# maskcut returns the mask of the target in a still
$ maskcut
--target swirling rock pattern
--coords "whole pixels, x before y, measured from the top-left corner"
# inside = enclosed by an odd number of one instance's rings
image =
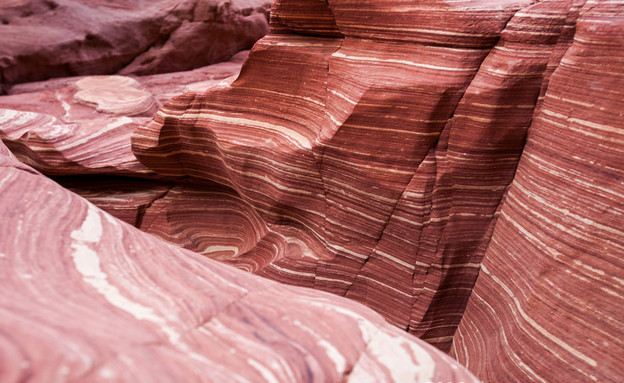
[[[579,0],[493,1],[278,0],[272,5],[271,34],[256,44],[237,79],[222,74],[202,82],[201,73],[158,75],[147,78],[105,77],[60,80],[12,87],[10,96],[1,98],[4,140],[17,156],[124,221],[180,247],[277,281],[340,294],[373,308],[389,322],[444,350],[448,350],[485,381],[618,381],[624,364],[623,285],[623,128],[624,2]],[[163,292],[152,306],[139,299],[142,319],[160,326],[171,348],[148,349],[163,361],[161,372],[177,378],[200,365],[176,354],[200,346],[200,355],[216,356],[190,333],[171,325],[169,314],[154,315],[172,302],[197,302],[176,290],[198,282],[157,257],[137,284],[170,286],[163,275],[173,274],[171,292]],[[357,332],[353,339],[368,339],[371,350],[354,362],[346,348],[337,359],[327,337],[317,343],[336,368],[325,371],[321,356],[287,372],[275,370],[269,359],[246,361],[266,380],[298,380],[302,370],[319,371],[318,380],[408,380],[422,377],[383,366],[385,345]],[[270,326],[250,314],[296,317],[295,327],[308,328],[296,310],[306,311],[301,302],[267,303],[291,288],[274,287],[253,294],[248,307],[232,306],[246,324],[232,324],[232,333],[250,334]],[[79,96],[80,85],[97,86],[107,79],[136,89],[129,97],[97,99],[97,92]],[[109,288],[113,273],[100,271],[84,277],[106,300],[123,287]],[[280,334],[261,338],[282,346],[284,336],[298,339],[287,354],[306,350],[308,339],[279,324]],[[82,128],[96,119],[100,128],[120,119],[134,123],[114,138]],[[72,225],[69,234],[70,250],[95,247]],[[153,111],[152,106],[183,90],[188,91],[166,103],[151,123],[141,125]],[[234,364],[216,365],[214,379],[221,379]],[[127,362],[125,357],[110,359],[115,367]],[[398,355],[393,364],[414,365]],[[194,310],[173,309],[179,317]],[[230,342],[212,333],[212,342]],[[165,245],[174,254],[191,254]],[[251,347],[243,355],[263,353]],[[319,292],[296,292],[306,298]],[[338,325],[326,334],[342,333]],[[115,269],[132,274],[133,267]],[[183,343],[173,342],[177,330]],[[132,294],[148,294],[137,287]],[[189,322],[175,319],[176,327]]]
[[[479,377],[487,381],[521,381],[552,382],[578,381],[615,382],[620,380],[624,361],[623,317],[624,309],[624,119],[622,112],[624,105],[624,3],[588,1],[581,10],[573,41],[551,78],[540,110],[535,116],[523,155],[483,262],[482,268],[454,342],[453,354]]]
[[[0,327],[0,381],[8,383],[26,381],[134,382],[141,381],[179,382],[201,381],[282,382],[363,382],[428,382],[435,381],[478,382],[474,377],[446,355],[388,324],[370,309],[349,300],[320,292],[282,285],[229,267],[192,252],[169,245],[114,218],[30,168],[4,155],[0,155],[0,216],[0,232],[4,235],[0,245]]]
[[[43,80],[53,77],[118,73],[126,75],[133,74],[141,75],[188,70],[227,60],[237,52],[247,49],[268,32],[268,14],[270,0],[238,0],[192,1],[162,0],[143,2],[139,1],[45,0],[11,0],[0,3],[0,95],[13,84]]]
[[[201,91],[211,87],[237,74],[247,53],[242,51],[230,61],[185,72],[131,78],[126,76],[88,76],[76,78],[66,78],[37,83],[32,83],[15,86],[9,90],[10,95],[0,97],[0,137],[19,159],[48,175],[60,176],[84,174],[111,174],[154,179],[155,174],[137,161],[131,149],[130,137],[133,131],[153,117],[161,104],[173,95],[189,90]],[[131,197],[127,204],[133,205]],[[176,86],[168,85],[173,81]]]
[[[204,94],[187,93],[166,104],[151,123],[135,131],[132,145],[139,161],[160,175],[201,185],[208,181],[224,185],[257,212],[269,231],[255,248],[233,253],[227,262],[279,281],[315,288],[348,297],[374,308],[392,323],[448,351],[473,286],[524,145],[525,136],[549,78],[561,58],[578,14],[578,2],[555,0],[533,4],[529,1],[431,3],[424,5],[406,1],[281,1],[273,3],[270,35],[257,42],[235,83],[214,89]],[[150,227],[165,239],[204,252],[187,219],[172,218]],[[205,249],[214,245],[206,237]],[[441,14],[449,21],[440,25]]]

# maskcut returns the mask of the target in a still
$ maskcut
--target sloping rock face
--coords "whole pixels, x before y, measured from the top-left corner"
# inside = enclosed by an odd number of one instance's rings
[[[588,2],[581,10],[573,42],[551,77],[542,108],[535,116],[523,155],[483,262],[481,271],[453,344],[453,354],[473,372],[486,381],[594,381],[598,382],[619,381],[624,363],[623,315],[624,309],[624,120],[622,112],[624,105],[624,4],[613,2]]]
[[[25,165],[4,155],[6,149],[0,145],[0,231],[4,237],[0,244],[0,324],[0,380],[7,383],[28,381],[135,382],[263,381],[272,382],[429,382],[433,381],[478,382],[473,376],[446,355],[388,324],[370,309],[346,299],[307,289],[286,286],[237,270],[178,247],[169,245],[114,218]]]
[[[146,1],[68,0],[7,0],[0,3],[0,95],[13,84],[56,77],[99,74],[136,74],[140,75],[188,70],[227,60],[236,53],[249,48],[268,31],[268,15],[270,0],[195,0],[189,1],[167,0]]]
[[[230,61],[200,68],[190,71],[167,74],[134,77],[115,75],[74,77],[17,85],[10,88],[9,95],[0,97],[0,137],[20,160],[51,176],[110,174],[143,178],[158,178],[156,174],[138,162],[131,149],[130,136],[137,128],[151,120],[160,106],[173,95],[190,90],[202,91],[223,81],[231,81],[238,72],[248,52],[244,51],[235,55]]]
[[[377,310],[390,322],[447,351],[473,287],[505,195],[513,177],[536,106],[554,68],[558,65],[579,10],[572,1],[480,1],[415,3],[407,1],[282,1],[273,4],[270,34],[256,44],[235,83],[203,94],[187,93],[166,104],[152,123],[138,129],[133,136],[133,149],[140,162],[161,176],[197,185],[213,181],[231,189],[232,199],[246,204],[242,211],[254,211],[248,218],[256,246],[228,247],[229,257],[220,252],[212,254],[215,244],[206,238],[198,242],[186,218],[168,216],[166,223],[156,223],[149,228],[169,241],[279,281],[306,286],[352,298]],[[199,207],[185,216],[209,214],[212,208]]]

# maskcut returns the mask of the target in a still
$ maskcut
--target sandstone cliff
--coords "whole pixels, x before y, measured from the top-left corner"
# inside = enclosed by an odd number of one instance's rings
[[[172,244],[274,280],[344,296],[373,308],[392,324],[450,353],[484,381],[618,381],[624,364],[623,282],[624,120],[624,1],[560,0],[433,1],[277,0],[271,10],[270,34],[255,44],[236,79],[222,74],[202,83],[212,69],[166,77],[89,77],[13,87],[10,96],[0,98],[3,140],[16,156],[121,219]],[[96,88],[101,85],[128,88],[111,98]],[[166,98],[185,90],[158,109]],[[167,89],[168,82],[185,84]]]

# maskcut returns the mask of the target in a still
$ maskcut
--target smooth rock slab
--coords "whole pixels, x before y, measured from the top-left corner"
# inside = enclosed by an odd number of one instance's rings
[[[94,106],[97,112],[119,115],[125,115],[129,116],[140,115],[152,116],[155,112],[155,108],[159,106],[151,94],[147,91],[140,89],[140,83],[132,78],[121,76],[94,76],[81,79],[74,84],[79,90],[73,95],[76,102]]]
[[[287,286],[248,274],[160,240],[116,219],[28,167],[5,156],[0,156],[0,217],[0,234],[0,289],[0,381],[9,383],[22,381],[125,382],[150,381],[170,382],[217,381],[271,381],[360,382],[367,378],[386,382],[478,382],[471,375],[446,355],[386,323],[378,314],[355,302],[316,291]]]

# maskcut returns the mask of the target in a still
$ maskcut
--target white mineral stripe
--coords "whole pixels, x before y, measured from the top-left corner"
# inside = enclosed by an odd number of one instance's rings
[[[371,62],[376,63],[392,63],[405,65],[428,69],[437,70],[457,72],[462,72],[471,71],[478,68],[471,69],[469,68],[464,68],[446,67],[414,62],[412,61],[392,59],[382,59],[374,57],[354,56],[349,56],[339,51],[332,54],[333,57],[345,58],[350,60],[359,61]]]
[[[158,325],[161,329],[168,337],[173,344],[179,344],[180,334],[172,328],[168,326],[165,319],[155,314],[152,308],[142,305],[127,298],[120,293],[117,287],[109,283],[108,277],[101,269],[98,254],[91,247],[99,242],[102,236],[103,230],[99,210],[89,203],[87,211],[87,215],[80,228],[71,232],[70,236],[73,240],[71,247],[73,251],[71,255],[75,266],[79,273],[83,276],[83,280],[94,288],[112,305],[129,313],[139,320],[147,320]]]
[[[128,117],[123,116],[108,123],[105,127],[98,130],[94,133],[87,136],[81,139],[68,143],[68,144],[56,147],[56,150],[61,151],[65,150],[81,145],[90,141],[108,132],[126,124],[134,122]]]
[[[295,144],[299,147],[309,149],[311,148],[311,142],[305,137],[292,129],[281,126],[250,119],[233,117],[223,115],[204,113],[195,113],[187,112],[184,116],[191,119],[195,118],[199,119],[199,118],[230,124],[241,126],[248,128],[254,128],[269,131],[280,134]]]
[[[597,367],[597,362],[593,359],[583,354],[554,335],[540,325],[524,311],[519,301],[509,287],[502,282],[499,278],[489,272],[489,271],[483,264],[480,269],[486,274],[490,276],[490,278],[504,290],[514,304],[516,310],[527,323],[548,339],[579,359],[593,367]],[[507,220],[511,222],[517,227],[520,226],[508,217]]]

